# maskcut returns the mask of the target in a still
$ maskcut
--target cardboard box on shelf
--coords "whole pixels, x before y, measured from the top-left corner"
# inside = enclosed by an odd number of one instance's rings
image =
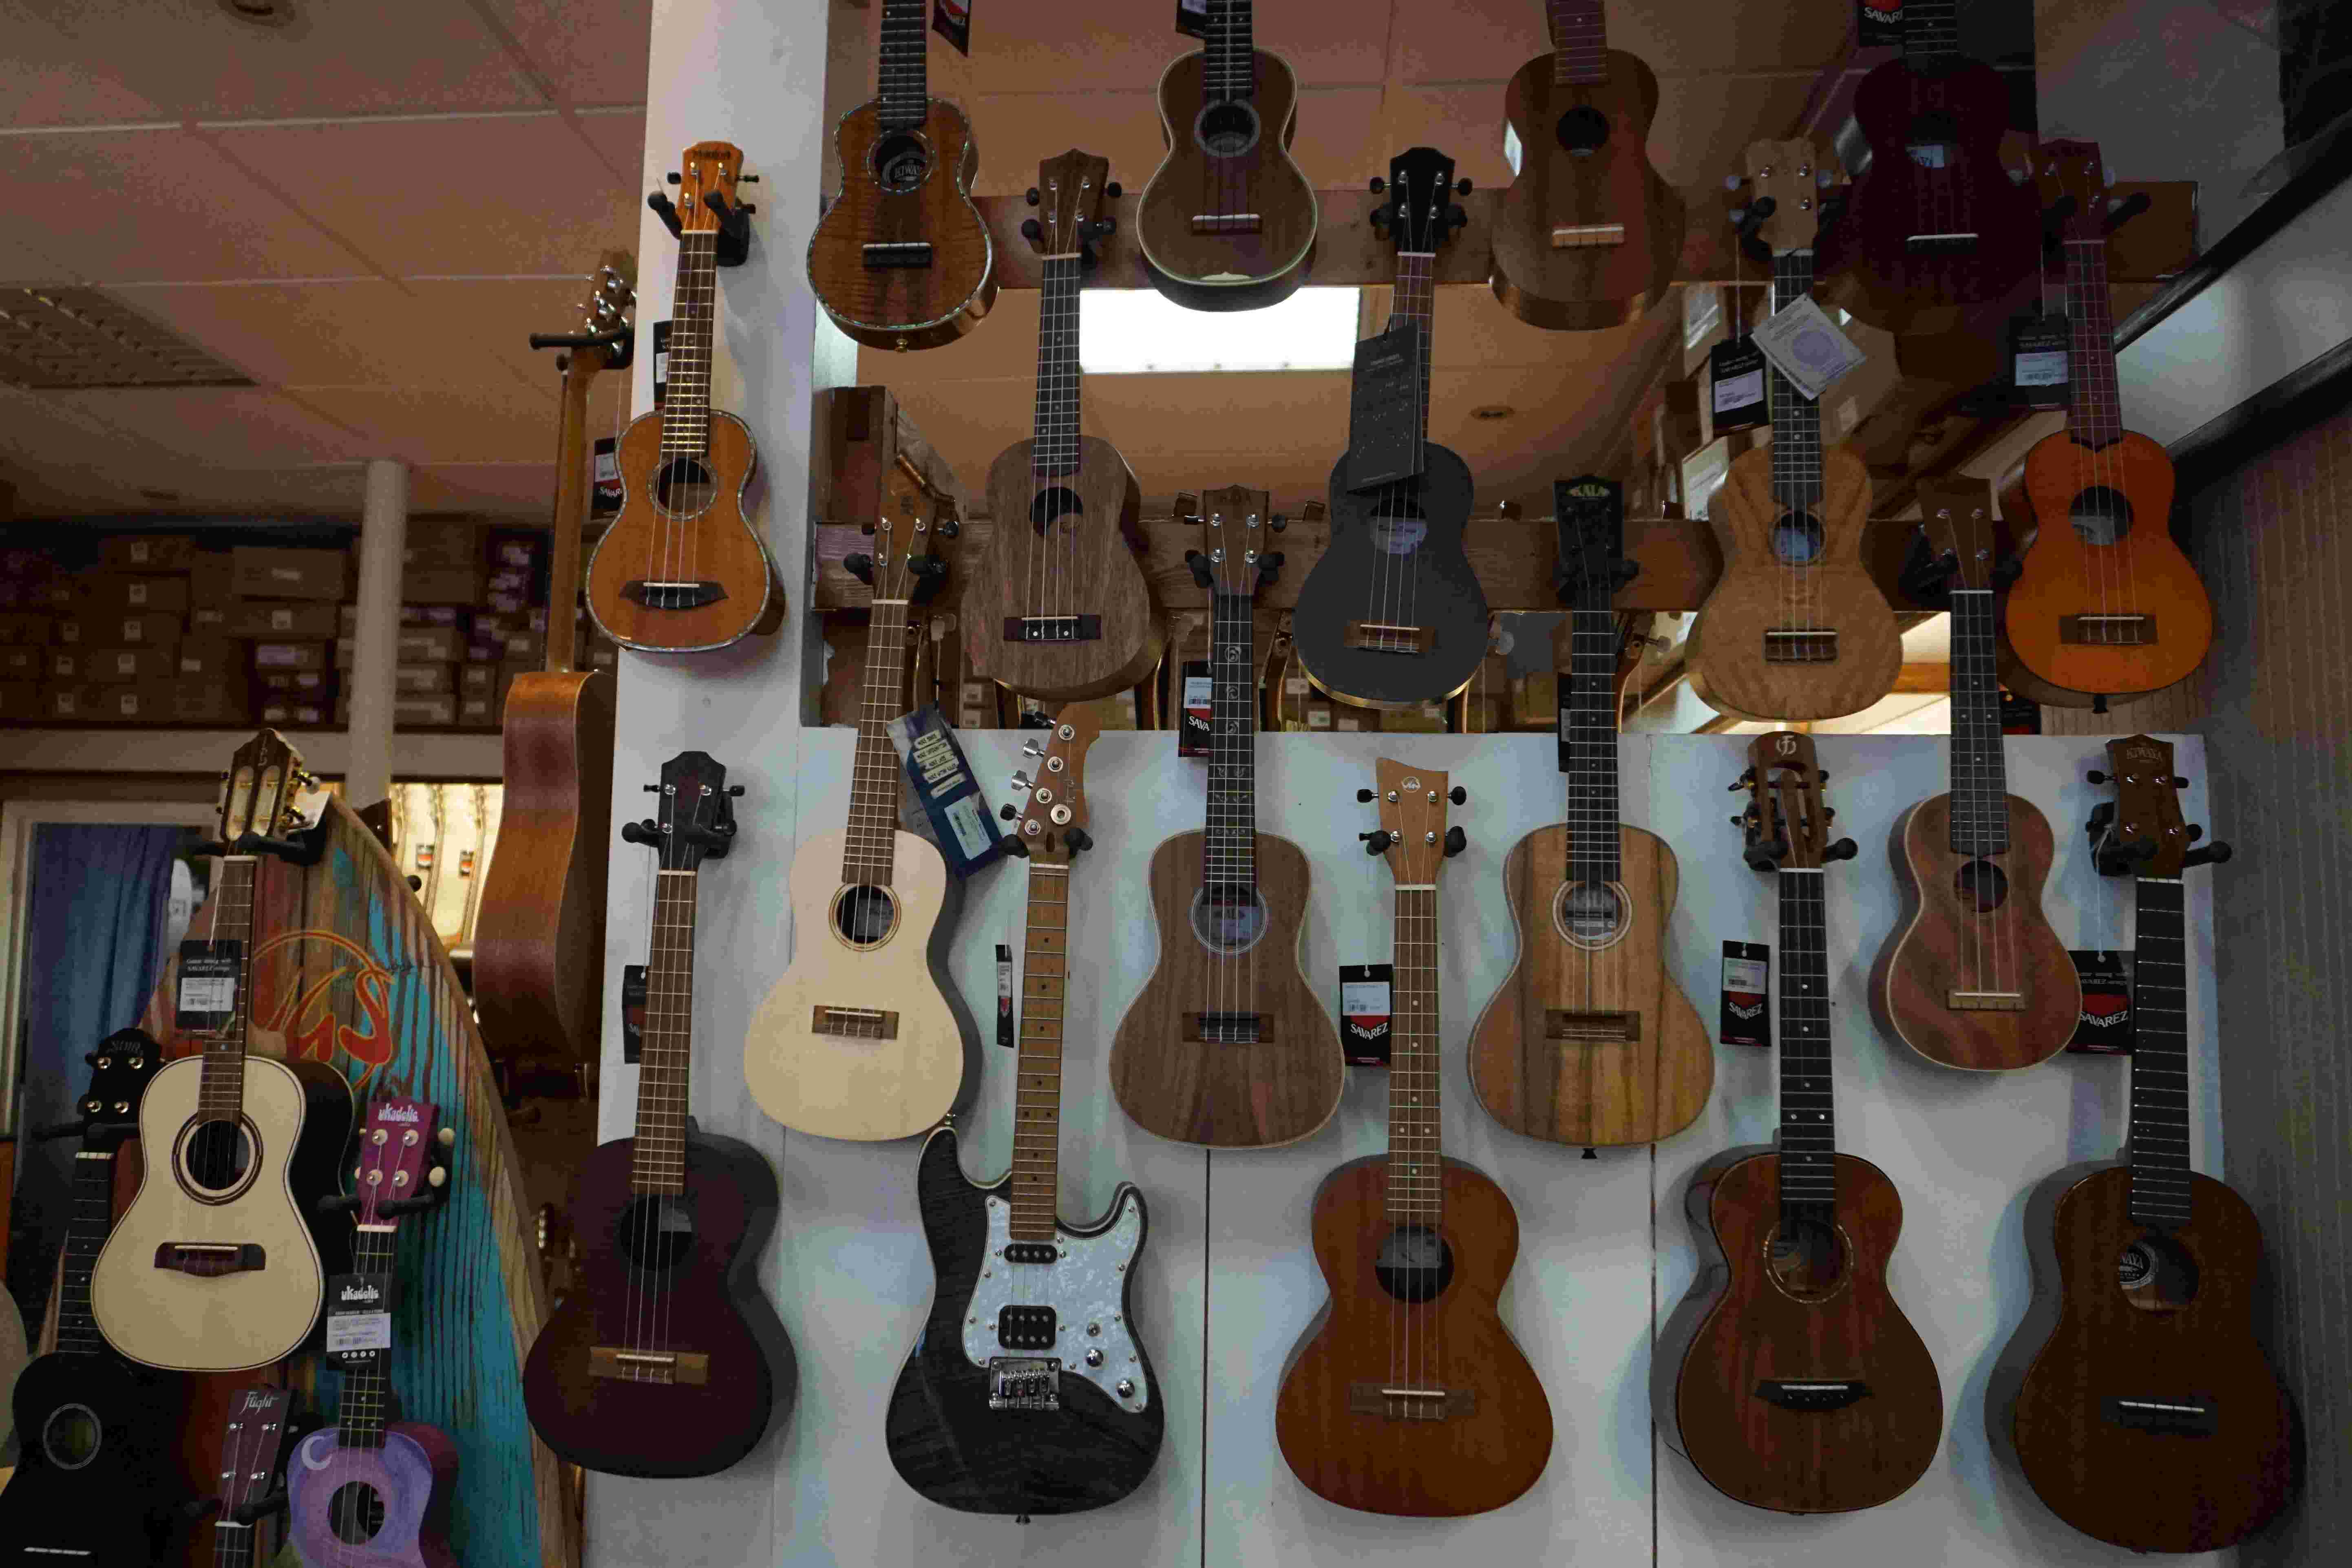
[[[457,699],[457,727],[468,730],[499,730],[501,726],[502,704],[496,696],[470,696],[460,694]]]
[[[187,574],[199,552],[194,536],[176,534],[142,534],[110,537],[100,542],[100,564],[109,572],[129,574]]]
[[[226,605],[222,634],[232,637],[261,639],[324,638],[337,635],[339,606],[326,604],[238,600]]]
[[[394,668],[394,689],[400,695],[436,695],[454,692],[457,688],[456,676],[457,665],[446,663],[401,663]]]
[[[332,706],[322,701],[282,699],[263,701],[258,715],[259,722],[268,725],[303,728],[321,728],[331,722],[341,722]]]
[[[343,550],[237,546],[231,552],[234,593],[245,597],[321,601],[331,604],[344,598],[350,590],[350,553]]]
[[[403,573],[401,592],[404,604],[469,605],[483,600],[487,576],[482,567],[478,563],[470,566],[441,566],[412,568]]]
[[[496,665],[468,663],[457,667],[457,689],[461,698],[495,699],[500,687],[501,668]]]
[[[269,692],[291,694],[296,698],[308,700],[331,701],[339,685],[336,672],[329,670],[292,669],[274,668],[254,672],[254,684]]]
[[[404,569],[478,565],[483,555],[484,532],[470,521],[442,519],[411,519],[407,524],[404,548]]]
[[[454,663],[466,657],[467,645],[459,629],[449,626],[402,626],[395,637],[395,659],[402,663]],[[334,666],[339,668],[350,668],[355,649],[355,637],[339,637],[334,646]]]
[[[96,685],[83,689],[89,710],[87,717],[103,722],[153,725],[170,722],[179,683],[174,679],[165,679],[144,684]]]
[[[83,668],[82,679],[94,684],[110,685],[163,682],[177,679],[177,647],[168,649],[152,647],[80,650],[78,654]]]
[[[47,678],[49,650],[45,647],[0,645],[0,681],[10,682],[37,681]]]
[[[49,720],[70,722],[92,721],[100,716],[103,705],[97,697],[101,689],[77,682],[46,684],[42,689],[42,716]]]
[[[158,614],[122,614],[119,615],[86,615],[59,618],[53,626],[54,641],[58,646],[84,647],[115,646],[143,647],[173,647],[184,634],[185,624],[181,616]]]
[[[247,653],[242,645],[219,636],[184,638],[177,649],[176,672],[182,679],[194,681],[243,681],[247,667]]]
[[[46,613],[16,612],[0,615],[0,646],[47,646],[53,640],[54,618]]]
[[[259,642],[253,645],[252,661],[255,670],[283,669],[322,670],[330,668],[331,645],[320,641]]]
[[[12,679],[0,681],[0,721],[35,721],[47,716],[44,700],[44,689],[37,682]]]
[[[507,634],[499,643],[501,661],[522,663],[536,666],[543,664],[546,651],[544,633],[525,631]]]
[[[488,573],[485,585],[491,595],[529,595],[532,590],[534,574],[530,568],[498,567]]]
[[[210,725],[250,722],[253,710],[247,690],[242,684],[224,685],[206,680],[182,679],[173,695],[169,718],[173,723],[186,725]]]
[[[192,604],[186,621],[189,635],[199,638],[226,638],[232,613],[230,606],[235,601],[230,598],[206,603],[200,601]]]
[[[226,600],[236,593],[234,558],[231,551],[196,551],[191,557],[187,567],[193,605],[199,606]]]
[[[93,580],[90,596],[92,609],[131,614],[153,612],[184,617],[192,602],[188,579],[184,576],[153,575],[109,575]]]
[[[457,722],[458,699],[453,695],[396,695],[394,699],[394,723],[401,728],[445,729],[454,727]],[[332,709],[333,721],[338,724],[348,723],[349,699],[346,693],[339,695]]]
[[[552,537],[546,531],[501,530],[490,533],[487,557],[494,570],[520,570],[536,573],[549,558]]]

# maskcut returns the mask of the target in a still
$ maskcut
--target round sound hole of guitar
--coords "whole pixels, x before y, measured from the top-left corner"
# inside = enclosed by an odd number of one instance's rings
[[[1238,101],[1213,101],[1206,104],[1196,117],[1194,133],[1199,145],[1211,156],[1221,158],[1239,157],[1246,153],[1256,144],[1260,134],[1260,121],[1254,109],[1246,103]]]
[[[1554,899],[1553,921],[1562,939],[1581,951],[1593,952],[1609,948],[1623,939],[1628,928],[1628,901],[1623,889],[1619,884],[1587,881],[1562,884]]]
[[[1799,1301],[1820,1301],[1839,1293],[1847,1284],[1846,1240],[1841,1228],[1811,1217],[1775,1226],[1765,1246],[1767,1273],[1777,1289]]]
[[[1825,531],[1818,519],[1809,512],[1793,512],[1782,516],[1775,525],[1771,538],[1771,549],[1776,559],[1783,565],[1809,566],[1821,557],[1825,541]]]
[[[242,1120],[215,1119],[190,1122],[182,1134],[177,1163],[185,1184],[198,1200],[215,1204],[232,1199],[251,1184],[257,1175],[256,1143],[250,1123]]]
[[[888,940],[898,923],[898,906],[889,889],[870,885],[857,885],[841,889],[834,900],[832,917],[835,932],[846,945],[862,950],[878,946]]]
[[[382,1496],[372,1485],[354,1480],[339,1487],[330,1498],[328,1510],[330,1531],[340,1542],[352,1545],[362,1545],[373,1539],[383,1527],[386,1510]]]
[[[907,131],[893,131],[877,139],[871,153],[871,171],[877,186],[890,194],[909,194],[922,185],[931,171],[932,160],[929,146],[919,133]]]
[[[656,475],[652,496],[656,509],[665,516],[682,519],[698,517],[708,511],[715,501],[718,486],[710,469],[700,458],[678,456],[663,464]]]
[[[2122,490],[2105,485],[2093,485],[2077,493],[2070,508],[2069,518],[2083,543],[2103,547],[2119,542],[2130,531],[2135,518],[2129,499]]]
[[[637,1272],[664,1275],[677,1267],[692,1251],[695,1242],[690,1211],[679,1199],[664,1194],[645,1194],[635,1197],[622,1212],[612,1237],[618,1249]]]
[[[96,1458],[102,1442],[102,1427],[93,1410],[80,1404],[67,1404],[52,1413],[39,1434],[42,1449],[51,1463],[60,1469],[74,1470],[84,1467]]]
[[[1605,146],[1610,139],[1611,128],[1608,117],[1589,105],[1579,105],[1569,110],[1560,117],[1555,132],[1562,147],[1573,156],[1580,158],[1590,157]]]
[[[1191,907],[1190,921],[1197,940],[1211,952],[1223,955],[1239,955],[1255,946],[1266,931],[1270,921],[1264,900],[1255,888],[1220,885],[1197,891]]]
[[[2190,1306],[2198,1293],[2200,1272],[2193,1257],[2174,1239],[2151,1232],[2128,1244],[2117,1257],[2117,1282],[2128,1303],[2137,1310],[2151,1312],[2169,1312]]]
[[[1392,1228],[1375,1258],[1375,1273],[1381,1287],[1395,1299],[1411,1305],[1430,1301],[1443,1293],[1452,1279],[1454,1265],[1449,1245],[1433,1226],[1412,1225]]]
[[[1065,487],[1056,486],[1042,490],[1033,500],[1030,521],[1042,536],[1052,524],[1075,520],[1083,516],[1084,507],[1076,492]]]
[[[1978,858],[1963,862],[1955,875],[1954,884],[1956,894],[1978,914],[1995,912],[2005,901],[2009,887],[2006,873],[1989,858]]]

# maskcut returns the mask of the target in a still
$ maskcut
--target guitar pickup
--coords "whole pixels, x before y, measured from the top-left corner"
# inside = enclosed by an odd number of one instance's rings
[[[1264,1014],[1230,1011],[1184,1014],[1185,1040],[1192,1042],[1237,1044],[1269,1041],[1275,1038],[1272,1017]]]
[[[1641,1015],[1637,1012],[1599,1012],[1548,1009],[1546,1013],[1546,1037],[1573,1045],[1591,1046],[1639,1043],[1641,1039]]]
[[[1764,634],[1764,653],[1767,663],[1784,664],[1816,664],[1835,662],[1838,650],[1838,633],[1834,629],[1807,628],[1786,630],[1767,630]]]
[[[166,1243],[156,1247],[154,1267],[202,1278],[212,1278],[261,1269],[267,1267],[266,1248],[257,1244],[199,1243]]]
[[[2144,647],[2156,641],[2156,621],[2153,616],[2136,614],[2105,614],[2060,616],[2060,641],[2068,644],[2111,647]]]
[[[1347,624],[1343,636],[1343,646],[1365,651],[1410,655],[1425,655],[1433,648],[1433,629],[1418,626],[1352,620]]]
[[[1860,1380],[1833,1380],[1806,1381],[1762,1380],[1757,1384],[1754,1396],[1782,1409],[1801,1413],[1826,1413],[1844,1409],[1868,1396],[1871,1391],[1867,1383]]]
[[[1947,993],[1947,1007],[1954,1011],[2002,1011],[2021,1012],[2025,1010],[2025,997],[2021,992],[2004,992],[1956,990]]]
[[[1550,230],[1550,247],[1555,249],[1599,248],[1622,245],[1625,239],[1625,227],[1622,224],[1557,225]]]
[[[1007,1263],[1041,1265],[1055,1263],[1060,1256],[1059,1247],[1055,1242],[1012,1241],[1002,1249],[1002,1257]]]
[[[1051,1411],[1059,1410],[1058,1382],[1061,1363],[1055,1358],[994,1357],[988,1363],[989,1389],[989,1409]]]
[[[709,1359],[707,1354],[694,1352],[635,1351],[614,1346],[596,1345],[590,1349],[589,1373],[592,1377],[678,1385],[702,1386],[709,1383]]]
[[[650,580],[632,580],[624,584],[620,592],[623,598],[652,610],[685,610],[698,608],[719,602],[727,596],[722,584],[710,581]]]
[[[997,1332],[999,1342],[1008,1350],[1034,1350],[1050,1349],[1055,1345],[1058,1331],[1056,1310],[1051,1307],[1008,1305],[999,1310]]]
[[[1906,253],[1913,255],[1947,255],[1962,254],[1974,250],[1979,243],[1979,235],[1974,231],[1964,232],[1953,231],[1910,235],[1906,239]]]
[[[2219,1429],[2216,1401],[2195,1395],[2174,1396],[2111,1396],[2102,1399],[2102,1415],[2107,1421],[2129,1429],[2164,1436],[2210,1436]]]
[[[930,268],[933,258],[933,246],[926,241],[868,242],[861,247],[863,266],[868,270],[920,269]]]
[[[817,1005],[812,1008],[811,1029],[814,1034],[827,1037],[882,1040],[898,1039],[899,1015],[894,1010]]]
[[[1025,616],[1005,617],[1003,624],[1003,640],[1013,643],[1034,644],[1071,644],[1100,640],[1101,633],[1100,616],[1096,614],[1055,616]]]
[[[1348,1405],[1349,1413],[1379,1415],[1391,1420],[1436,1421],[1475,1414],[1477,1404],[1475,1390],[1360,1382],[1349,1384]]]
[[[1254,213],[1239,214],[1195,214],[1191,219],[1191,232],[1200,235],[1252,234],[1259,232],[1262,226],[1261,214]]]

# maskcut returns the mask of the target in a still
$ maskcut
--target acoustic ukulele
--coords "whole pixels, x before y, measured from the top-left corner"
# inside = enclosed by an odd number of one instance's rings
[[[1258,685],[1253,608],[1257,591],[1276,576],[1283,556],[1271,552],[1269,493],[1235,487],[1201,494],[1201,548],[1187,554],[1195,577],[1211,594],[1210,730],[1205,826],[1165,840],[1153,854],[1148,879],[1160,937],[1160,962],[1117,1028],[1111,1053],[1112,1089],[1131,1121],[1160,1137],[1213,1147],[1270,1147],[1308,1137],[1327,1123],[1344,1089],[1345,1067],[1338,1035],[1300,967],[1304,912],[1311,884],[1307,858],[1292,841],[1257,829],[1255,771]]]
[[[1318,1189],[1311,1219],[1314,1253],[1330,1296],[1293,1352],[1276,1398],[1276,1436],[1284,1458],[1303,1485],[1331,1502],[1370,1512],[1417,1517],[1468,1515],[1498,1508],[1525,1493],[1542,1473],[1552,1447],[1553,1420],[1541,1384],[1498,1315],[1496,1303],[1518,1249],[1518,1224],[1507,1196],[1488,1176],[1442,1153],[1437,878],[1445,859],[1465,847],[1461,829],[1447,827],[1447,806],[1465,798],[1441,774],[1382,758],[1376,766],[1381,828],[1371,839],[1394,879],[1394,999],[1389,1094],[1389,1152],[1340,1165]]]
[[[1707,517],[1724,555],[1724,568],[1688,636],[1685,657],[1691,685],[1704,700],[1726,714],[1759,721],[1826,719],[1858,711],[1885,696],[1900,673],[1901,642],[1893,610],[1862,562],[1861,537],[1868,519],[1872,486],[1864,462],[1848,446],[1822,447],[1819,402],[1801,394],[1776,365],[1767,365],[1772,437],[1768,449],[1746,452],[1733,461]],[[1811,295],[1818,198],[1815,153],[1808,142],[1794,141],[1751,143],[1746,156],[1751,215],[1762,214],[1758,236],[1771,252],[1774,312],[1792,308]]]
[[[1286,299],[1306,279],[1317,235],[1318,209],[1315,190],[1287,152],[1295,132],[1298,89],[1295,73],[1282,56],[1254,47],[1252,0],[1204,0],[1203,47],[1171,63],[1159,83],[1158,97],[1166,155],[1139,197],[1134,216],[1138,242],[1155,289],[1187,308],[1210,310],[1256,309]]]
[[[682,156],[676,205],[679,233],[666,395],[661,407],[633,419],[619,439],[617,459],[624,504],[590,557],[585,591],[590,614],[608,637],[640,651],[675,653],[713,650],[782,624],[783,591],[764,543],[745,516],[744,497],[758,464],[751,428],[734,415],[710,407],[721,227],[736,207],[742,153],[730,143],[712,142],[690,146]]]
[[[1706,1108],[1715,1072],[1709,1034],[1666,966],[1664,944],[1680,879],[1676,859],[1662,839],[1621,823],[1616,678],[1622,652],[1612,598],[1634,570],[1622,555],[1622,489],[1613,482],[1590,477],[1554,483],[1567,613],[1555,637],[1556,665],[1567,671],[1559,711],[1559,754],[1567,783],[1567,821],[1535,830],[1513,847],[1503,871],[1519,942],[1517,963],[1470,1032],[1471,1081],[1481,1103],[1502,1124],[1528,1136],[1584,1147],[1652,1142],[1685,1128]]]
[[[2063,1169],[2037,1186],[2024,1221],[2037,1282],[2033,1306],[2010,1342],[1986,1399],[1997,1450],[2011,1448],[2035,1492],[2062,1520],[2095,1538],[2143,1553],[2218,1551],[2245,1538],[2280,1511],[2293,1485],[2291,1420],[2284,1394],[2252,1331],[2263,1243],[2255,1212],[2231,1186],[2191,1169],[2187,1011],[2189,972],[2184,869],[2230,858],[2226,844],[2189,845],[2202,834],[2181,824],[2172,745],[2138,734],[2107,742],[2108,769],[2089,780],[2116,785],[2117,800],[2097,806],[2090,824],[2098,871],[2134,879],[2136,895],[2129,1129],[2125,1159]]]
[[[262,1520],[286,1502],[288,1439],[294,1394],[286,1387],[257,1385],[234,1392],[219,1440],[219,1485],[213,1519],[213,1568],[252,1568],[269,1560],[257,1539]]]
[[[1811,738],[1781,731],[1757,737],[1750,750],[1745,853],[1751,867],[1775,873],[1780,906],[1779,1135],[1771,1148],[1727,1150],[1693,1173],[1684,1204],[1702,1255],[1698,1277],[1662,1337],[1654,1363],[1653,1409],[1668,1439],[1719,1492],[1746,1504],[1789,1513],[1846,1512],[1887,1503],[1909,1489],[1938,1456],[1943,1399],[1935,1361],[1888,1291],[1885,1273],[1901,1226],[1902,1205],[1895,1186],[1874,1164],[1835,1149],[1827,936],[1826,863],[1854,858],[1852,839],[1832,840]]]
[[[1548,0],[1546,8],[1554,48],[1524,63],[1506,89],[1506,157],[1516,174],[1494,218],[1491,286],[1497,299],[1521,321],[1545,329],[1590,331],[1616,327],[1636,320],[1673,285],[1684,242],[1684,202],[1650,164],[1646,146],[1660,99],[1657,78],[1639,57],[1607,47],[1604,0]]]
[[[1058,1216],[1058,1150],[1074,857],[1088,847],[1083,761],[1098,731],[1090,712],[1072,706],[1047,734],[1039,772],[1013,832],[1029,863],[1015,1129],[1010,1170],[995,1182],[976,1185],[961,1173],[956,1130],[941,1126],[923,1145],[916,1193],[936,1280],[931,1308],[891,1394],[885,1419],[885,1444],[900,1478],[927,1500],[962,1511],[1024,1516],[1079,1512],[1123,1499],[1148,1477],[1161,1447],[1167,1403],[1136,1326],[1131,1290],[1149,1224],[1142,1193],[1122,1181],[1103,1215],[1088,1225],[1070,1225]]]

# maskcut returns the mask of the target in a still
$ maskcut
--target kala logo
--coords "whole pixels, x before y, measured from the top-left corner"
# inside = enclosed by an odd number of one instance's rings
[[[378,1105],[373,1113],[374,1120],[382,1121],[415,1125],[419,1122],[419,1112],[414,1106],[388,1105]]]

